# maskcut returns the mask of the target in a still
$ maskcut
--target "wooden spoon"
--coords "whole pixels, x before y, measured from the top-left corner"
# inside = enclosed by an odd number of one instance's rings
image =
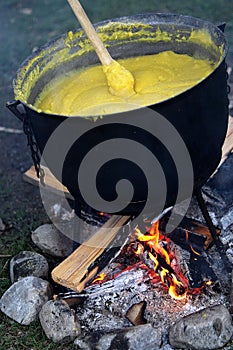
[[[123,97],[128,97],[135,94],[134,85],[135,82],[132,73],[113,59],[104,45],[86,14],[83,8],[78,0],[67,0],[73,11],[80,23],[84,31],[91,42],[103,66],[103,70],[106,76],[109,88],[111,94]]]

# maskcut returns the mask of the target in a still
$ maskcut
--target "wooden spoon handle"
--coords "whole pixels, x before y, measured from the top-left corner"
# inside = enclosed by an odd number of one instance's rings
[[[83,8],[78,0],[67,0],[69,4],[80,23],[84,31],[89,39],[93,45],[98,56],[102,64],[107,66],[111,64],[113,60],[108,51],[105,47],[103,43],[96,32],[95,29],[90,21]]]

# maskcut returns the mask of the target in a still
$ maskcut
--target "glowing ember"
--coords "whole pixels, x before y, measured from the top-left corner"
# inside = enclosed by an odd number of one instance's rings
[[[147,233],[143,234],[138,227],[135,230],[135,235],[137,240],[142,244],[144,249],[141,247],[139,251],[138,250],[134,253],[141,255],[146,251],[148,251],[148,255],[154,264],[153,270],[159,275],[161,281],[168,286],[168,292],[173,298],[178,299],[185,299],[187,292],[187,285],[185,282],[185,277],[181,275],[177,277],[175,272],[171,266],[171,259],[167,250],[163,246],[165,242],[168,246],[169,240],[160,234],[159,227],[159,222],[157,221],[150,227],[152,228],[147,228]]]
[[[180,270],[175,256],[171,248],[171,240],[167,237],[163,235],[159,229],[159,221],[153,223],[151,227],[146,227],[146,233],[142,233],[139,227],[136,227],[133,233],[131,233],[130,242],[127,246],[126,251],[129,257],[126,260],[131,262],[131,265],[123,264],[117,274],[111,276],[103,274],[100,274],[91,284],[104,283],[109,280],[114,278],[121,273],[136,268],[146,269],[150,278],[150,283],[163,283],[168,292],[171,297],[177,300],[181,300],[186,298],[188,293],[196,294],[201,292],[204,287],[189,289],[189,283],[187,279]],[[191,253],[194,254],[193,260],[196,260],[201,254],[194,249],[192,245],[188,243],[189,234],[186,230],[185,235],[186,241]],[[210,286],[212,283],[211,279],[204,282],[206,286]]]
[[[208,286],[210,286],[214,283],[210,280],[209,280],[204,283]]]
[[[196,251],[192,246],[191,244],[190,247],[190,248],[193,253],[199,256],[202,255]]]

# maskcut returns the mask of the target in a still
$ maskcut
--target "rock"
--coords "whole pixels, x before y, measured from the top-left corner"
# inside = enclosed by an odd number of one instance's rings
[[[80,333],[81,328],[79,323],[74,313],[70,308],[64,301],[58,300],[52,300],[44,304],[39,315],[40,322],[43,329],[48,339],[50,339],[55,342],[68,343],[74,340]]]
[[[0,231],[5,231],[5,229],[6,227],[1,218],[0,219]]]
[[[151,324],[143,325],[127,328],[103,334],[99,332],[95,332],[90,336],[83,339],[76,339],[74,343],[76,346],[82,349],[110,350],[114,349],[135,350],[140,350],[144,349],[149,350],[159,350],[161,345],[162,339],[160,332],[153,328]]]
[[[91,348],[89,344],[84,340],[86,339],[81,339],[77,338],[74,343],[77,348],[83,350],[91,350],[94,348]]]
[[[231,338],[233,332],[233,328],[230,314],[228,310],[222,305],[217,305],[202,310],[198,312],[185,317],[180,320],[171,326],[169,333],[169,341],[172,346],[181,349],[208,350],[213,349],[217,349],[224,346]]]
[[[159,331],[154,328],[153,328],[151,324],[144,324],[146,325],[135,326],[137,327],[130,328],[122,333],[122,334],[115,336],[117,337],[113,340],[120,345],[119,341],[122,335],[125,340],[127,341],[128,347],[129,350],[140,350],[143,348],[149,350],[156,350],[160,348],[161,342],[161,335]]]
[[[28,325],[32,322],[37,319],[39,313],[44,303],[46,303],[49,299],[51,297],[52,291],[51,287],[49,283],[37,277],[30,276],[22,279],[15,283],[5,292],[0,300],[0,307],[1,311],[14,320],[19,323],[24,325]]]
[[[22,251],[11,259],[10,264],[10,274],[11,282],[13,283],[24,277],[31,276],[42,278],[46,278],[48,277],[48,273],[49,267],[47,260],[41,255],[37,253],[29,251]]]
[[[44,252],[52,256],[59,257],[65,257],[69,255],[70,255],[73,250],[73,241],[64,235],[59,231],[51,224],[44,224],[36,229],[32,234],[32,239],[35,244]]]
[[[168,344],[166,344],[162,346],[163,347],[159,349],[161,350],[174,350],[174,348],[173,348]]]

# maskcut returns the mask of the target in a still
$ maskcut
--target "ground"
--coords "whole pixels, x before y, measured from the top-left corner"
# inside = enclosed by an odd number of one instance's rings
[[[69,30],[75,29],[78,25],[76,20],[65,0],[43,0],[39,1],[33,0],[5,0],[0,3],[0,36],[1,44],[0,67],[1,80],[0,91],[0,147],[1,151],[0,174],[0,215],[6,226],[6,230],[0,234],[0,296],[10,284],[8,271],[10,257],[24,249],[35,249],[30,240],[30,232],[38,226],[49,221],[43,209],[38,188],[24,182],[22,178],[23,173],[32,164],[24,133],[12,133],[3,128],[10,128],[22,131],[22,124],[4,107],[7,101],[13,100],[12,80],[21,62],[35,49],[55,37]],[[82,3],[94,23],[104,19],[139,13],[152,12],[170,12],[195,16],[217,24],[226,22],[226,36],[229,42],[229,52],[227,58],[228,65],[233,67],[233,2],[228,0],[195,0],[191,1],[181,0],[148,0],[144,1],[134,0],[100,0],[93,2],[89,0],[83,0]],[[0,349],[8,350],[41,349],[71,349],[73,346],[59,346],[48,341],[43,334],[38,323],[29,327],[21,327],[1,314],[0,337]]]

